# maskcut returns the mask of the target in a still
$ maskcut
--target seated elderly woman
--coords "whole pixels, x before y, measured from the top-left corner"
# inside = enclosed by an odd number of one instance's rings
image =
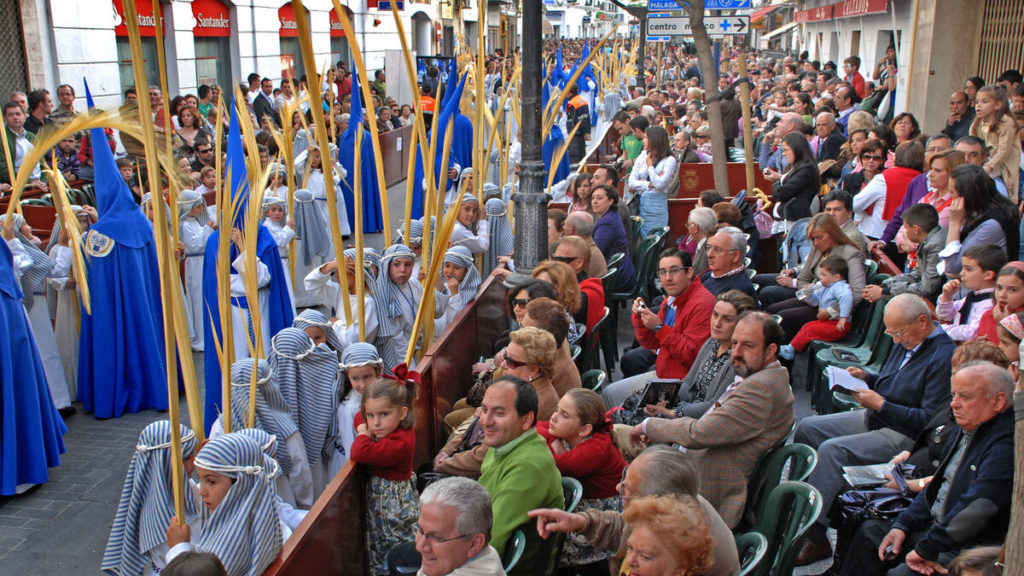
[[[693,257],[693,267],[695,275],[700,275],[708,268],[707,249],[706,241],[714,232],[719,223],[717,214],[711,207],[697,207],[690,212],[687,223],[687,233],[685,244],[693,243],[694,249],[691,253]]]
[[[529,382],[537,392],[538,400],[537,420],[549,420],[557,407],[559,396],[551,382],[557,358],[555,338],[551,333],[536,327],[526,326],[512,333],[508,347],[496,356],[495,363],[502,371],[502,375],[513,375]],[[433,471],[441,474],[467,476],[477,478],[480,474],[480,467],[488,448],[483,443],[483,433],[477,418],[471,418],[458,427],[433,461]]]
[[[636,499],[626,508],[624,520],[633,528],[628,540],[626,560],[631,574],[642,574],[646,576],[672,576],[706,573],[711,566],[714,543],[706,516],[697,500],[693,496],[650,496]]]
[[[763,288],[759,294],[759,300],[768,313],[780,315],[787,342],[792,339],[803,324],[815,320],[817,316],[817,308],[806,303],[798,297],[798,290],[810,291],[818,281],[819,266],[825,258],[834,255],[844,259],[848,266],[848,280],[853,296],[854,306],[861,301],[865,280],[864,254],[843,232],[830,214],[820,213],[812,217],[807,227],[807,237],[812,241],[812,248],[798,274],[792,270],[782,270],[776,280],[778,285]]]
[[[634,393],[622,403],[622,409],[612,415],[616,421],[631,425],[637,425],[646,417],[674,418],[681,417],[700,418],[724,392],[735,376],[731,360],[732,356],[731,341],[734,329],[740,315],[755,308],[755,303],[751,297],[737,290],[729,290],[717,296],[710,323],[710,336],[698,352],[692,367],[684,378],[674,407],[668,407],[666,401],[653,405],[639,406],[644,390]]]

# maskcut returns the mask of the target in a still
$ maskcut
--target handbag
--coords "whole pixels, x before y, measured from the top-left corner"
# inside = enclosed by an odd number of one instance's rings
[[[842,523],[859,523],[866,520],[872,519],[892,521],[911,504],[912,499],[895,489],[879,488],[868,490],[852,490],[842,493],[839,497],[839,510]]]

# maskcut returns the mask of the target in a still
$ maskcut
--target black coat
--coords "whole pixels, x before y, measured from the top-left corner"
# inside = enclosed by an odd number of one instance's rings
[[[258,121],[261,121],[264,116],[270,116],[276,126],[280,126],[280,117],[273,104],[269,98],[264,93],[260,92],[255,98],[253,102],[253,109]]]
[[[820,183],[820,178],[816,164],[812,162],[805,162],[794,167],[783,180],[775,183],[772,188],[772,193],[774,201],[782,206],[779,212],[780,216],[787,220],[794,221],[812,216],[810,208],[813,199],[819,193]]]

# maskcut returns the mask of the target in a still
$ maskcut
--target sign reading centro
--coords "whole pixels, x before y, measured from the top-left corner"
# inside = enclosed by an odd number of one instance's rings
[[[193,34],[197,37],[226,37],[230,35],[230,15],[229,8],[220,0],[193,0],[192,9],[194,20]]]

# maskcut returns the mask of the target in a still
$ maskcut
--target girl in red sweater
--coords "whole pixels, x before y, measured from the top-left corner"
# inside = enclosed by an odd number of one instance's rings
[[[1024,311],[1024,262],[1014,261],[1009,263],[1001,269],[996,278],[996,288],[994,293],[995,305],[983,314],[979,323],[976,339],[986,339],[990,342],[999,345],[999,340],[996,328],[997,324],[1009,315],[1019,312]]]
[[[546,440],[554,456],[556,465],[563,476],[576,478],[583,485],[583,496],[577,510],[611,510],[622,511],[622,500],[616,489],[626,465],[621,453],[611,440],[612,424],[600,395],[590,390],[577,388],[569,391],[561,398],[549,422],[537,422],[537,430]],[[608,573],[607,559],[613,552],[593,549],[579,534],[569,534],[560,563],[560,573],[587,575]]]
[[[357,436],[352,446],[350,460],[368,466],[370,479],[367,489],[368,525],[367,545],[372,575],[387,576],[386,555],[391,548],[400,543],[414,541],[413,527],[418,517],[418,497],[412,465],[415,446],[414,422],[412,404],[415,397],[415,382],[378,379],[363,393],[361,414],[355,420]]]

